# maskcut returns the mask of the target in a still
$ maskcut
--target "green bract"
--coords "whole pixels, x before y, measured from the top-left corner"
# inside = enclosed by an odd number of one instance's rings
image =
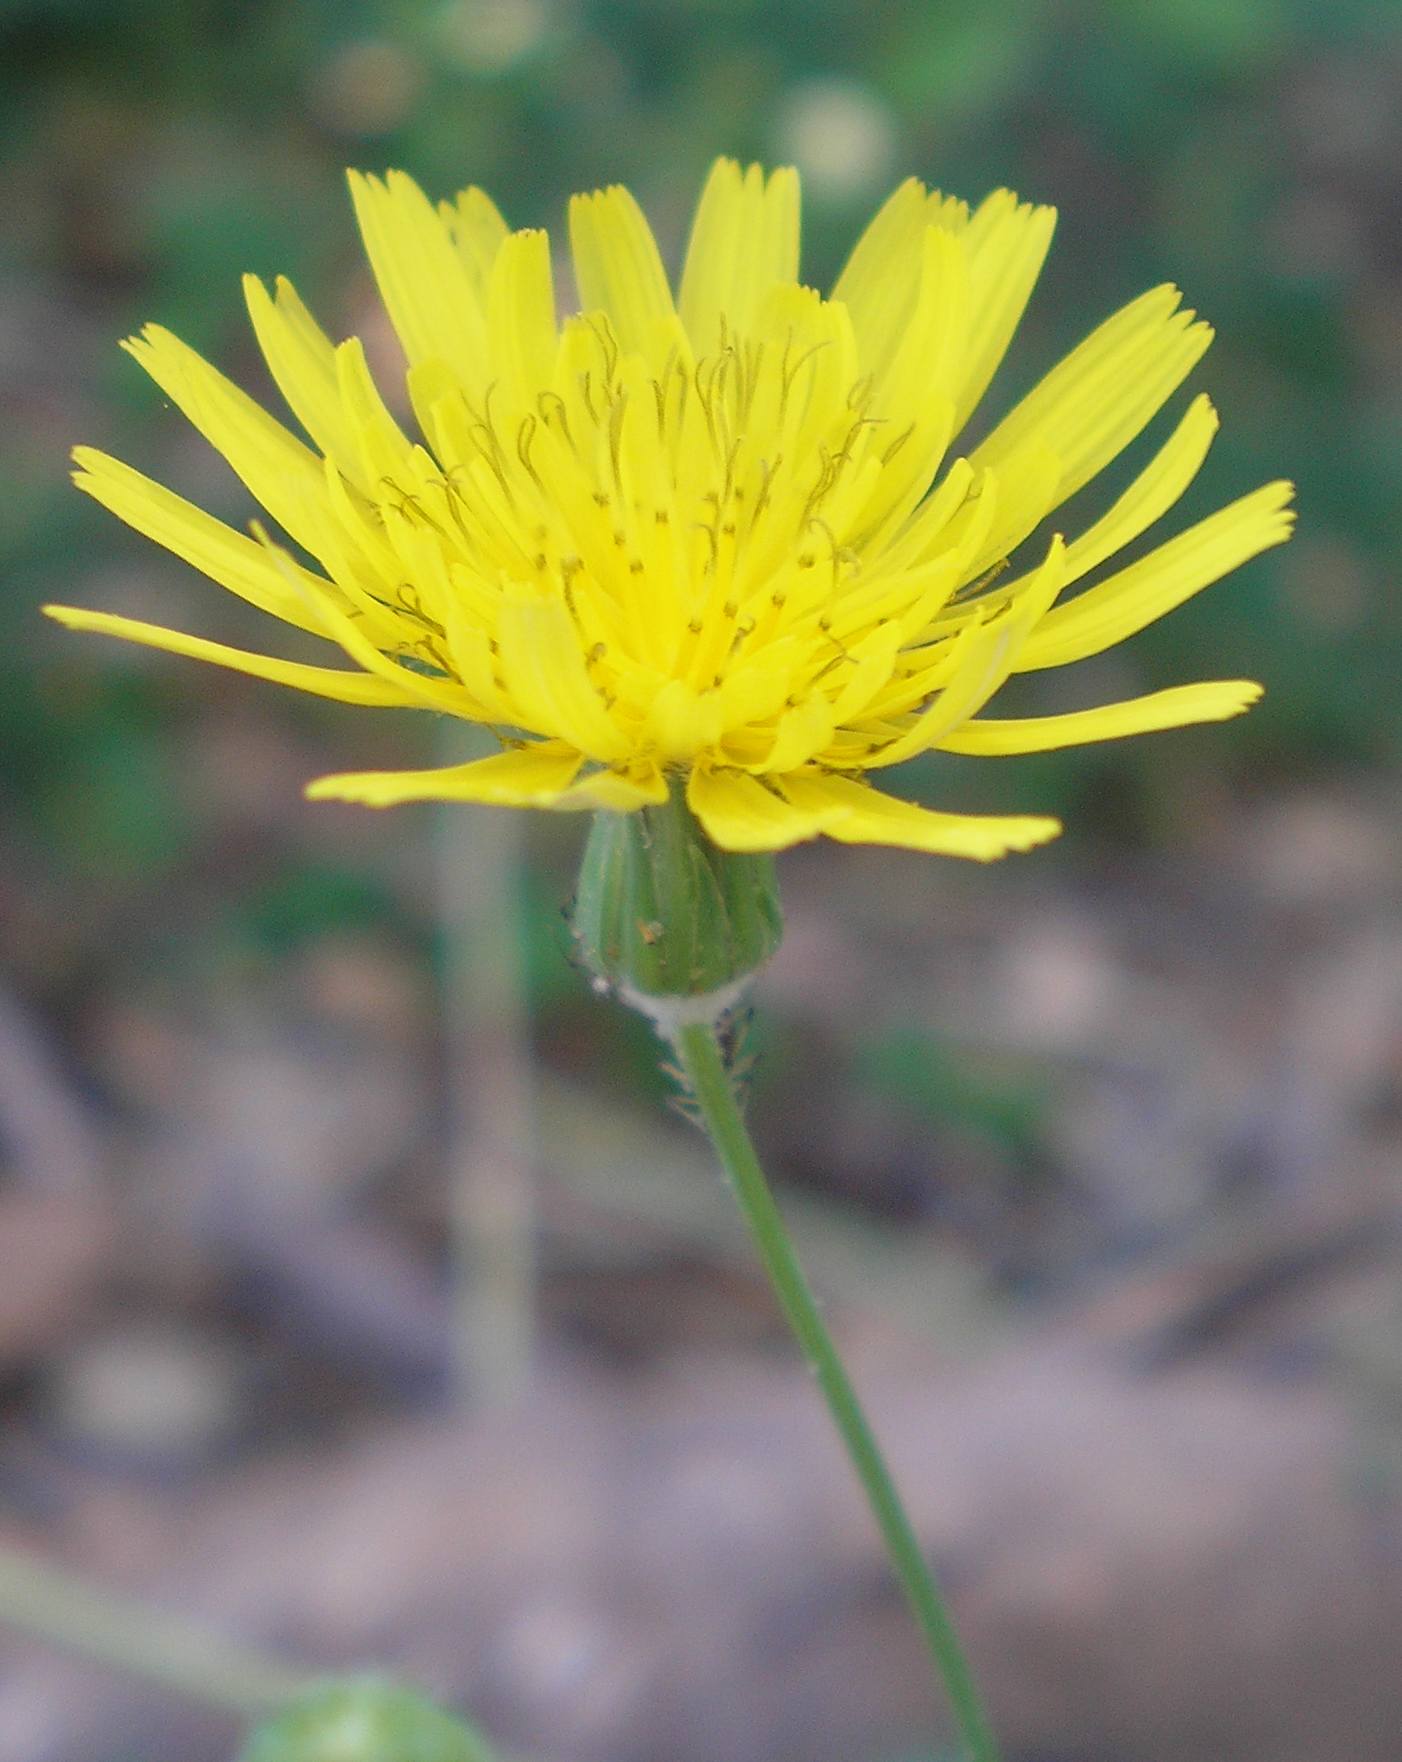
[[[782,937],[782,917],[771,855],[722,851],[708,839],[693,817],[680,784],[674,784],[665,803],[629,814],[597,813],[583,857],[573,917],[574,932],[583,960],[603,987],[658,1019],[695,1000],[697,1018],[715,1019],[737,1000],[745,984],[774,953]]]

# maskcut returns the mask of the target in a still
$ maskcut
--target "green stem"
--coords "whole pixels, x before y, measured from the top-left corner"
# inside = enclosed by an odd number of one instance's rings
[[[233,1647],[173,1616],[167,1616],[93,1587],[84,1580],[25,1555],[0,1550],[0,1623],[52,1644],[65,1651],[165,1688],[195,1703],[247,1717],[258,1717],[283,1705],[306,1688],[308,1680],[275,1661]]]
[[[960,1644],[890,1474],[799,1263],[745,1126],[713,1027],[704,1023],[678,1026],[670,1036],[714,1147],[730,1180],[776,1296],[812,1368],[862,1486],[890,1557],[948,1696],[970,1762],[998,1762],[997,1745]]]

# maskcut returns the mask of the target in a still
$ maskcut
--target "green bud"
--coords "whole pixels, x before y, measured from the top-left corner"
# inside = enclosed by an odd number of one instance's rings
[[[493,1762],[490,1750],[467,1725],[438,1708],[419,1693],[382,1678],[368,1677],[317,1684],[251,1732],[237,1762]]]
[[[715,1021],[737,1002],[749,980],[776,951],[782,936],[782,918],[772,855],[723,852],[706,837],[687,806],[682,783],[676,781],[666,803],[631,813],[597,813],[584,853],[573,915],[574,934],[583,959],[599,985],[651,1016],[664,1032],[689,1020]]]

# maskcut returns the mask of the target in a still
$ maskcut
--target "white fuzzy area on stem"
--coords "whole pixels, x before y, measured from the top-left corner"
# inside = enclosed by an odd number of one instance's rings
[[[625,983],[617,984],[616,994],[623,1003],[649,1017],[661,1037],[672,1043],[682,1028],[697,1026],[714,1027],[739,1005],[756,974],[751,973],[709,992],[698,994],[648,995]]]

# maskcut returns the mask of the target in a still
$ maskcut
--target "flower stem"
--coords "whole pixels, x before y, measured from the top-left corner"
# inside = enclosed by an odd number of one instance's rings
[[[677,1027],[671,1037],[706,1129],[731,1184],[778,1301],[817,1378],[829,1410],[862,1485],[891,1560],[946,1691],[970,1762],[998,1762],[997,1746],[962,1648],[889,1472],[800,1265],[743,1120],[713,1025],[693,1024]]]
[[[263,1716],[304,1691],[308,1680],[277,1661],[245,1651],[184,1622],[102,1590],[73,1575],[19,1552],[0,1551],[0,1623],[52,1644],[69,1653],[159,1686],[195,1703],[247,1717]]]

